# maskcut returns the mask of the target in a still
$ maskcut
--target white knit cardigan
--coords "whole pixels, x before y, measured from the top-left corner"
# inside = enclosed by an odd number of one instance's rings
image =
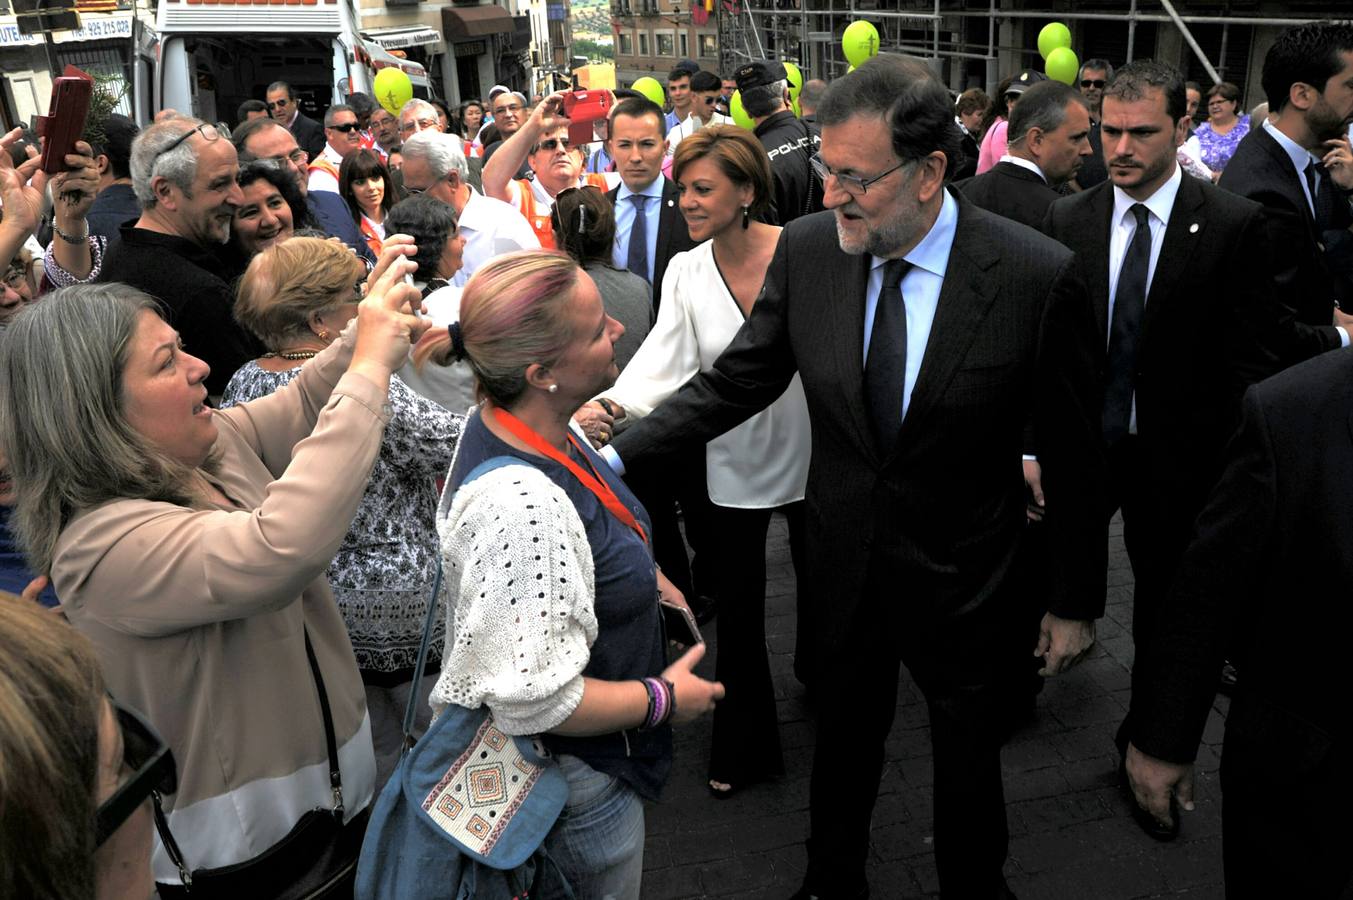
[[[568,718],[583,699],[583,671],[598,630],[594,607],[594,570],[591,550],[582,521],[567,494],[538,469],[526,463],[494,469],[459,487],[452,498],[444,494],[437,516],[447,599],[447,627],[441,674],[429,699],[436,714],[452,703],[473,709],[487,703],[499,728],[507,734],[534,734],[551,730]]]

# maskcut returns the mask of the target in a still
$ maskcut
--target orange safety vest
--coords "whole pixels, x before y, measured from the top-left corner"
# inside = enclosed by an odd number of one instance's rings
[[[378,258],[383,248],[383,241],[379,235],[374,229],[369,221],[364,215],[359,215],[359,229],[364,237],[369,248]]]
[[[536,234],[542,248],[547,249],[556,249],[551,220],[550,211],[538,206],[529,181],[525,179],[518,179],[516,183],[519,189],[519,210],[526,219]],[[583,184],[596,188],[604,194],[610,189],[604,173],[588,173],[585,177]]]
[[[318,169],[332,175],[336,182],[339,180],[339,169],[330,161],[322,157],[318,157],[310,163],[307,169],[307,174]]]

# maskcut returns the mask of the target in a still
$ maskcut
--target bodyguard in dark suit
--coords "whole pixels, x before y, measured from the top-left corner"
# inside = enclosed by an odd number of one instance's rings
[[[621,100],[612,113],[610,147],[622,184],[607,194],[616,210],[617,227],[613,260],[617,267],[633,271],[652,284],[654,307],[658,306],[666,267],[672,256],[696,246],[689,235],[685,221],[678,208],[676,187],[661,171],[665,148],[664,138],[665,118],[660,107],[640,96]]]
[[[1039,641],[1051,674],[1073,664],[1093,642],[1093,619],[1102,612],[1107,531],[1101,513],[1097,391],[1090,348],[1093,319],[1069,251],[1030,229],[977,209],[942,184],[960,141],[946,90],[918,63],[884,53],[832,84],[819,110],[828,212],[800,218],[785,228],[754,311],[723,355],[656,411],[620,435],[612,446],[623,463],[703,442],[743,421],[778,397],[798,371],[807,397],[814,441],[807,493],[808,582],[817,605],[801,625],[819,642],[819,736],[813,766],[808,872],[799,897],[864,897],[870,822],[896,702],[899,666],[904,661],[928,701],[935,763],[935,847],[941,888],[948,897],[1009,897],[1002,872],[1007,846],[994,683],[1012,655],[1032,651],[1010,626],[1006,579],[1025,515],[1024,486],[1018,461],[1030,415],[1047,437],[1049,519],[1058,551],[1054,598]]]
[[[1262,83],[1268,98],[1270,118],[1243,138],[1218,183],[1222,188],[1263,204],[1281,298],[1288,308],[1283,325],[1284,361],[1289,364],[1348,344],[1353,308],[1353,272],[1349,260],[1352,224],[1346,191],[1353,186],[1353,163],[1344,140],[1341,164],[1328,169],[1320,161],[1345,136],[1348,123],[1353,116],[1353,27],[1347,24],[1311,23],[1283,31],[1265,56]]]
[[[1040,228],[1049,208],[1061,195],[1060,189],[1073,177],[1091,153],[1088,137],[1089,115],[1087,101],[1066,84],[1045,80],[1026,90],[1010,114],[1007,135],[1008,145],[1007,156],[984,174],[956,183],[965,197],[979,207],[1034,228]]]
[[[1138,658],[1149,651],[1167,589],[1190,538],[1195,519],[1221,472],[1224,447],[1238,420],[1243,388],[1277,370],[1276,357],[1265,348],[1277,322],[1261,207],[1183,174],[1175,155],[1188,126],[1184,81],[1176,69],[1145,59],[1121,68],[1103,96],[1103,126],[1110,181],[1052,205],[1044,232],[1074,250],[1079,271],[1090,292],[1098,325],[1093,349],[1107,385],[1101,422],[1109,464],[1109,505],[1104,518],[1122,508],[1126,544],[1135,579],[1133,633]],[[1131,724],[1125,724],[1117,739],[1120,752],[1126,748]]]
[[[677,203],[677,187],[661,173],[665,152],[665,116],[660,107],[641,96],[622,99],[612,110],[608,148],[623,182],[607,195],[615,209],[616,227],[613,261],[616,267],[634,272],[651,284],[655,312],[660,302],[662,285],[668,263],[675,254],[695,247]],[[701,567],[715,556],[708,546],[710,503],[707,488],[704,447],[699,447],[664,465],[637,466],[628,474],[627,483],[649,512],[653,521],[655,558],[669,579],[685,594],[702,620],[709,611],[701,595],[709,595],[714,578],[704,578]],[[679,498],[686,523],[684,539],[677,520],[676,503]],[[694,564],[685,554],[687,541],[695,554]]]
[[[1200,518],[1149,655],[1138,660],[1140,676],[1132,705],[1134,728],[1126,766],[1139,802],[1163,822],[1173,817],[1172,799],[1191,809],[1192,765],[1216,687],[1218,667],[1224,652],[1242,671],[1227,717],[1221,769],[1224,867],[1228,899],[1291,897],[1336,900],[1353,887],[1353,821],[1348,812],[1353,805],[1353,681],[1347,661],[1347,643],[1353,619],[1348,587],[1353,584],[1353,481],[1348,474],[1353,451],[1353,350],[1340,350],[1320,356],[1253,387],[1244,398],[1242,424],[1230,446],[1226,471]]]
[[[320,123],[306,116],[300,109],[298,100],[292,87],[286,82],[278,81],[267,86],[266,101],[271,118],[292,133],[300,147],[305,150],[312,160],[318,158],[323,151],[326,143],[323,127]]]

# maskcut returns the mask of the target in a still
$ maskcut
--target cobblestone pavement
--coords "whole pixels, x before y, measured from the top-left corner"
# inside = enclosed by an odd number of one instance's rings
[[[1122,900],[1155,897],[1218,898],[1222,897],[1219,764],[1225,698],[1217,700],[1199,752],[1195,812],[1186,817],[1180,838],[1169,846],[1156,843],[1136,828],[1116,783],[1113,733],[1128,703],[1132,577],[1117,523],[1111,533],[1108,607],[1097,627],[1098,645],[1076,670],[1048,682],[1038,701],[1037,718],[1015,735],[1002,752],[1011,847],[1006,872],[1010,887],[1023,900]],[[709,797],[704,784],[710,733],[707,720],[678,730],[674,771],[661,803],[649,805],[643,898],[650,900],[708,897],[786,899],[800,884],[806,862],[804,848],[814,727],[791,669],[795,625],[793,576],[783,518],[775,517],[768,549],[768,635],[787,773],[780,782],[752,787],[723,802]],[[869,875],[873,897],[885,900],[939,896],[930,838],[932,770],[926,706],[904,672],[873,828]],[[707,656],[699,669],[710,678],[714,667]]]

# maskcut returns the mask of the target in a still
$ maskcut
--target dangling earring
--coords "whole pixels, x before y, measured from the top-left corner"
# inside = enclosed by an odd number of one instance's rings
[[[749,227],[749,207],[745,204],[742,208],[742,213],[741,226],[743,230],[747,230]]]
[[[330,333],[325,329],[321,329],[318,335],[319,339],[326,342],[330,340]]]

